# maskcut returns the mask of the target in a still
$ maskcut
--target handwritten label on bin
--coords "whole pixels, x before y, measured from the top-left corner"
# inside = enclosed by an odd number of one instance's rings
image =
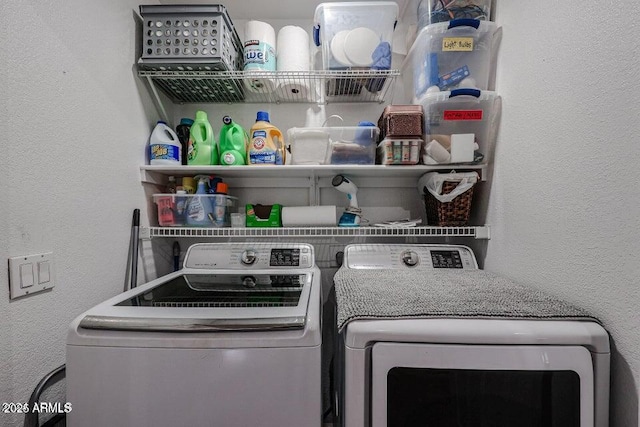
[[[443,119],[447,121],[459,121],[463,120],[470,121],[479,121],[483,119],[483,110],[445,110],[443,114]]]
[[[474,45],[474,39],[471,37],[443,37],[442,50],[443,52],[462,51],[473,51]]]

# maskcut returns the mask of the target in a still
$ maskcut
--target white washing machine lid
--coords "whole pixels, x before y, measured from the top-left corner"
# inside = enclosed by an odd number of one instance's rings
[[[79,321],[79,328],[131,331],[192,332],[281,330],[286,329],[301,329],[305,327],[310,294],[314,275],[311,271],[253,271],[241,274],[237,271],[185,269],[152,281],[143,286],[124,293],[97,306],[85,313]]]
[[[348,323],[342,335],[346,346],[350,348],[364,349],[378,342],[484,345],[564,345],[583,346],[595,353],[610,353],[609,336],[605,329],[596,322],[568,320],[526,320],[430,318],[421,319],[354,320]]]

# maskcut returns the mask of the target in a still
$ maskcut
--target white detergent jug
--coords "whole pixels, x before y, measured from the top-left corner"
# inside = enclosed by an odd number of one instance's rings
[[[149,165],[181,165],[181,160],[182,146],[176,133],[163,121],[158,121],[151,134],[149,141]]]

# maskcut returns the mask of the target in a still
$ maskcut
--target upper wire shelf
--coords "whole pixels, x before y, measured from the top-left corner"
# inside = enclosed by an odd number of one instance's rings
[[[297,227],[275,228],[198,228],[176,227],[141,227],[141,238],[146,239],[157,237],[162,238],[170,237],[174,238],[181,237],[217,237],[238,238],[249,237],[253,238],[268,237],[342,237],[346,236],[355,237],[361,236],[378,237],[472,237],[476,239],[490,239],[489,226],[437,227],[433,226],[423,226],[419,227],[394,228],[378,227]]]
[[[355,70],[333,71],[278,71],[274,72],[264,71],[224,71],[190,70],[185,66],[180,70],[163,70],[161,66],[156,69],[139,69],[138,74],[163,91],[173,102],[182,103],[342,103],[353,102],[375,102],[382,103],[391,97],[395,79],[400,75],[400,70]]]

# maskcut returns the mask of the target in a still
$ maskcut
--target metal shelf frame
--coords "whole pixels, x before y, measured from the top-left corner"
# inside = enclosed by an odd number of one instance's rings
[[[332,237],[436,237],[440,238],[451,237],[471,237],[477,239],[490,239],[490,226],[440,227],[425,227],[390,228],[382,227],[308,227],[274,228],[198,228],[176,227],[141,227],[140,237],[143,239],[164,238],[254,238],[291,237],[321,238]]]
[[[187,103],[311,103],[319,104],[336,103],[371,102],[382,103],[391,98],[395,79],[400,76],[400,70],[352,70],[330,71],[218,71],[196,70],[185,65],[174,71],[159,66],[152,69],[139,68],[137,75],[147,80],[156,101],[164,114],[164,107],[158,93],[158,89],[165,93],[173,102],[182,104]]]

